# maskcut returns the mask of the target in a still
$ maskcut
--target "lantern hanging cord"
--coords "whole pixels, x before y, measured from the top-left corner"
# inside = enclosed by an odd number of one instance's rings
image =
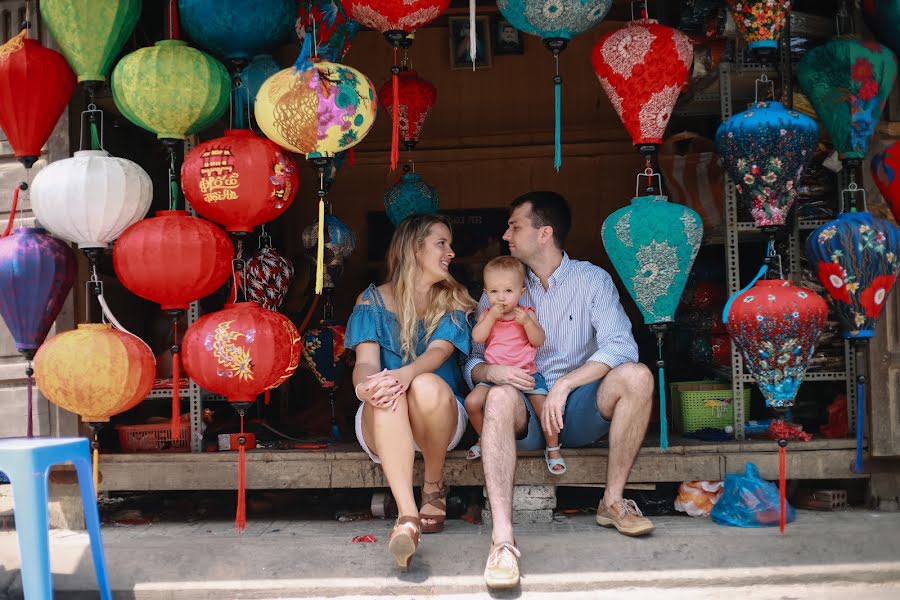
[[[258,244],[260,249],[265,248],[272,248],[272,240],[271,236],[267,233],[265,224],[261,224],[261,233],[259,237]]]
[[[29,37],[32,32],[32,0],[26,0],[25,7],[25,15],[24,20],[21,24],[21,29],[25,30],[28,32],[25,37]]]

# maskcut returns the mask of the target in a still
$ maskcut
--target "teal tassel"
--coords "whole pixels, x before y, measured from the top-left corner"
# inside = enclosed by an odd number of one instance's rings
[[[245,116],[247,109],[245,101],[247,94],[243,87],[234,87],[232,90],[233,120],[234,121],[233,126],[236,129],[243,129],[248,128],[245,121]],[[239,79],[239,75],[236,77]]]
[[[306,33],[301,50],[295,63],[295,68],[298,70],[304,70],[311,66],[310,58],[312,57],[312,41],[313,35],[311,31],[306,31]]]
[[[664,368],[660,367],[658,371],[659,385],[660,411],[660,448],[663,450],[667,450],[669,445],[668,441],[666,399],[666,388],[664,372]]]
[[[865,397],[865,389],[863,383],[857,383],[856,417],[856,446],[855,467],[854,469],[856,473],[863,473],[863,445],[864,423]]]
[[[729,321],[728,313],[729,315],[730,308],[736,298],[741,294],[748,290],[755,285],[757,281],[765,275],[768,269],[768,265],[763,265],[758,272],[756,276],[752,279],[748,285],[741,289],[728,299],[723,309],[722,316],[723,323],[727,324]]]
[[[559,77],[556,77],[554,94],[555,98],[555,147],[554,166],[556,171],[559,171],[562,163],[561,150],[561,81]]]
[[[92,122],[90,125],[91,149],[94,150],[100,150],[101,148],[96,122]]]

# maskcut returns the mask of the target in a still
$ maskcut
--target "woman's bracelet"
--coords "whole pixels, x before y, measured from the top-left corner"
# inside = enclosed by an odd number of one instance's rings
[[[364,399],[360,397],[358,390],[359,386],[363,385],[366,382],[361,382],[355,386],[354,391],[356,396],[358,400],[362,401],[366,401]]]

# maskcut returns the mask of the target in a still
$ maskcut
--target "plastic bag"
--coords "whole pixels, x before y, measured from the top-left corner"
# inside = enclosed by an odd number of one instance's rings
[[[722,494],[723,485],[721,481],[692,481],[682,483],[679,488],[678,495],[674,503],[675,509],[694,517],[708,516]]]
[[[745,474],[727,474],[724,485],[724,492],[710,514],[713,521],[721,525],[745,527],[779,526],[780,508],[779,492],[776,485],[762,479],[755,464],[747,462]],[[796,517],[795,509],[786,503],[786,522],[793,522]]]

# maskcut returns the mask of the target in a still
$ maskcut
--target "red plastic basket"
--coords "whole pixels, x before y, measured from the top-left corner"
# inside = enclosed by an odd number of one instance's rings
[[[183,422],[181,426],[179,440],[172,440],[171,423],[165,423],[142,425],[122,425],[116,426],[119,436],[122,453],[159,452],[190,452],[190,422]]]

